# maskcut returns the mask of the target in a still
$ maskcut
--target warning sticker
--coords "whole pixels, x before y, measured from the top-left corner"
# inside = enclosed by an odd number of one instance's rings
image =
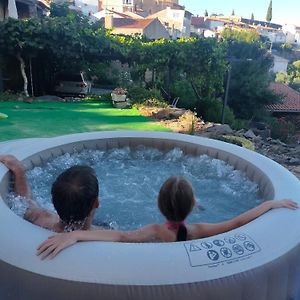
[[[222,239],[218,238],[212,238],[204,242],[198,241],[194,241],[184,244],[190,263],[192,267],[206,266],[210,267],[215,267],[220,264],[237,262],[246,258],[250,258],[252,255],[261,251],[261,249],[257,243],[248,235],[241,233],[230,236],[226,236]]]

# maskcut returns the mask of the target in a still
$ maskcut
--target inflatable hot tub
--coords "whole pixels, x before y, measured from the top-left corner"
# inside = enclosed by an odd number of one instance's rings
[[[132,244],[125,243],[92,242],[80,243],[64,251],[54,259],[42,261],[35,255],[36,247],[52,233],[28,222],[14,214],[8,207],[5,200],[9,184],[9,174],[4,166],[0,164],[0,241],[0,299],[27,300],[54,299],[60,300],[99,299],[186,299],[191,300],[196,299],[273,300],[300,299],[300,210],[293,211],[286,209],[272,210],[246,225],[232,231],[212,237],[185,242]],[[0,143],[0,153],[12,154],[24,162],[27,169],[42,164],[52,158],[67,152],[79,151],[83,149],[109,149],[119,147],[144,145],[166,150],[178,147],[188,154],[197,155],[205,154],[223,160],[246,173],[248,177],[259,185],[260,192],[265,199],[291,198],[300,203],[300,183],[297,178],[280,165],[269,159],[256,153],[231,144],[199,137],[170,133],[131,131],[114,131],[77,134],[45,139],[26,139]]]

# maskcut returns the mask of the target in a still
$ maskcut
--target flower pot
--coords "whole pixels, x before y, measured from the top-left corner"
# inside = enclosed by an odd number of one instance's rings
[[[127,95],[123,94],[118,95],[120,94],[111,93],[112,101],[115,102],[125,102],[126,100],[126,96]]]

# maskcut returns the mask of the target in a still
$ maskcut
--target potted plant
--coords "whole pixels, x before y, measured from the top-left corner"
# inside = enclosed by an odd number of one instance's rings
[[[127,90],[124,88],[119,87],[114,89],[111,94],[113,105],[118,108],[123,108],[127,106],[127,102],[126,100],[127,94]]]

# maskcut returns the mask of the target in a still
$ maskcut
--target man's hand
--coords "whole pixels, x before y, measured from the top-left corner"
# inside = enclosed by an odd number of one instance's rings
[[[2,163],[10,170],[15,174],[22,174],[24,173],[24,169],[23,165],[15,156],[11,155],[0,155],[0,162]]]
[[[25,172],[23,164],[14,156],[12,155],[0,155],[0,162],[4,164],[13,174],[14,176],[14,191],[16,194],[29,199],[31,198],[31,193],[26,180]]]

